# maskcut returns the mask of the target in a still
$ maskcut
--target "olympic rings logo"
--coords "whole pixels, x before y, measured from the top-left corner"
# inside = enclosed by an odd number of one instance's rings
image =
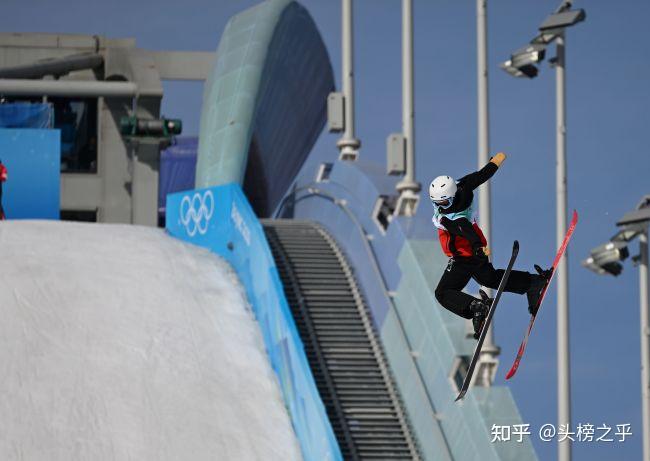
[[[180,207],[180,221],[185,228],[188,235],[192,237],[198,232],[201,236],[207,232],[209,223],[214,211],[214,198],[211,190],[209,190],[202,194],[197,192],[191,197],[188,195],[183,197]]]

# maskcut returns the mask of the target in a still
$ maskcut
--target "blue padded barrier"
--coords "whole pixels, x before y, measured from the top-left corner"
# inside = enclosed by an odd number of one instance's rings
[[[305,460],[342,460],[342,456],[310,369],[304,349],[287,302],[274,260],[262,227],[238,184],[232,184],[171,194],[167,197],[166,229],[172,236],[209,249],[226,259],[233,266],[246,290],[247,296],[260,326],[272,367],[278,378],[284,398]]]

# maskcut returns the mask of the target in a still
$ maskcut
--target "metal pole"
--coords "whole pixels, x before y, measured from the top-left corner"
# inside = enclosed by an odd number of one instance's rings
[[[558,393],[558,425],[567,425],[567,431],[571,424],[570,401],[569,327],[568,267],[568,250],[559,263],[557,270],[558,289],[557,326]],[[556,199],[557,211],[556,215],[557,223],[557,247],[561,245],[567,229],[567,183],[566,160],[566,128],[565,117],[566,109],[565,86],[565,37],[563,33],[557,38],[556,89],[557,130],[556,146],[557,150],[556,169],[556,182],[557,192]],[[571,445],[568,438],[558,444],[558,461],[571,461]]]
[[[487,0],[477,0],[477,76],[478,98],[478,168],[485,166],[489,160],[489,107],[488,84],[487,51]],[[491,206],[490,183],[486,181],[479,189],[480,224],[487,241],[491,243]],[[488,331],[481,354],[492,360],[499,354],[499,349],[494,346],[494,320]],[[484,386],[491,386],[493,375],[488,367],[483,367],[483,376],[477,376],[477,384]],[[492,295],[492,289],[485,288],[488,295]]]
[[[417,200],[416,194],[420,189],[420,185],[415,180],[414,128],[414,99],[413,92],[414,87],[413,64],[413,23],[412,0],[402,0],[402,122],[402,126],[406,150],[406,170],[404,178],[395,186],[400,193],[400,198],[405,202],[413,202]],[[410,216],[416,212],[414,206],[405,206],[403,214]]]
[[[62,80],[34,80],[12,79],[0,79],[0,95],[9,96],[41,96],[45,95],[49,96],[86,97],[121,97],[148,96],[162,96],[162,89],[142,90],[133,82],[100,81]]]
[[[0,68],[0,78],[5,79],[39,79],[49,75],[59,76],[68,74],[73,71],[97,68],[104,63],[104,59],[102,55],[97,53],[81,53],[58,58],[37,61],[29,64]]]
[[[413,27],[412,0],[403,0],[402,5],[402,30],[403,34],[402,47],[402,82],[403,86],[402,101],[402,116],[403,132],[406,142],[406,172],[404,181],[412,184],[414,176],[414,107],[414,103],[413,88],[414,84],[413,71]]]
[[[344,132],[341,138],[337,143],[337,146],[340,150],[340,160],[356,160],[361,142],[355,138],[354,115],[354,82],[353,59],[353,19],[352,0],[342,0],[342,62],[344,105],[345,112],[344,115]]]
[[[639,267],[640,287],[640,318],[641,340],[641,378],[642,400],[643,442],[643,461],[650,461],[650,310],[649,300],[650,282],[648,275],[648,229],[640,235],[640,254],[641,258]]]

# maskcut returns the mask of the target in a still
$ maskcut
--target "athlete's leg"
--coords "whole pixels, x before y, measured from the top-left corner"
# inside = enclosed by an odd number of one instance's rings
[[[458,315],[467,319],[471,319],[473,315],[469,307],[476,298],[462,292],[465,287],[471,278],[471,274],[466,265],[451,258],[441,278],[435,291],[435,296],[441,305],[450,311]]]
[[[490,262],[486,262],[476,266],[472,272],[472,277],[480,284],[488,288],[497,289],[505,272],[503,269],[496,270]],[[522,271],[512,270],[507,281],[504,291],[520,294],[525,294],[530,287],[533,275],[527,272]]]

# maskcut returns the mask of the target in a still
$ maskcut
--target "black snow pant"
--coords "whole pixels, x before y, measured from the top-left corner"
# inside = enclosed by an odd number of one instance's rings
[[[469,258],[451,258],[441,278],[435,291],[435,296],[442,306],[455,314],[468,319],[473,318],[469,306],[476,298],[462,291],[472,278],[485,287],[497,289],[505,270],[501,269],[496,270],[487,259]],[[527,272],[512,270],[504,291],[520,294],[525,294],[529,289],[532,278],[531,274]]]

